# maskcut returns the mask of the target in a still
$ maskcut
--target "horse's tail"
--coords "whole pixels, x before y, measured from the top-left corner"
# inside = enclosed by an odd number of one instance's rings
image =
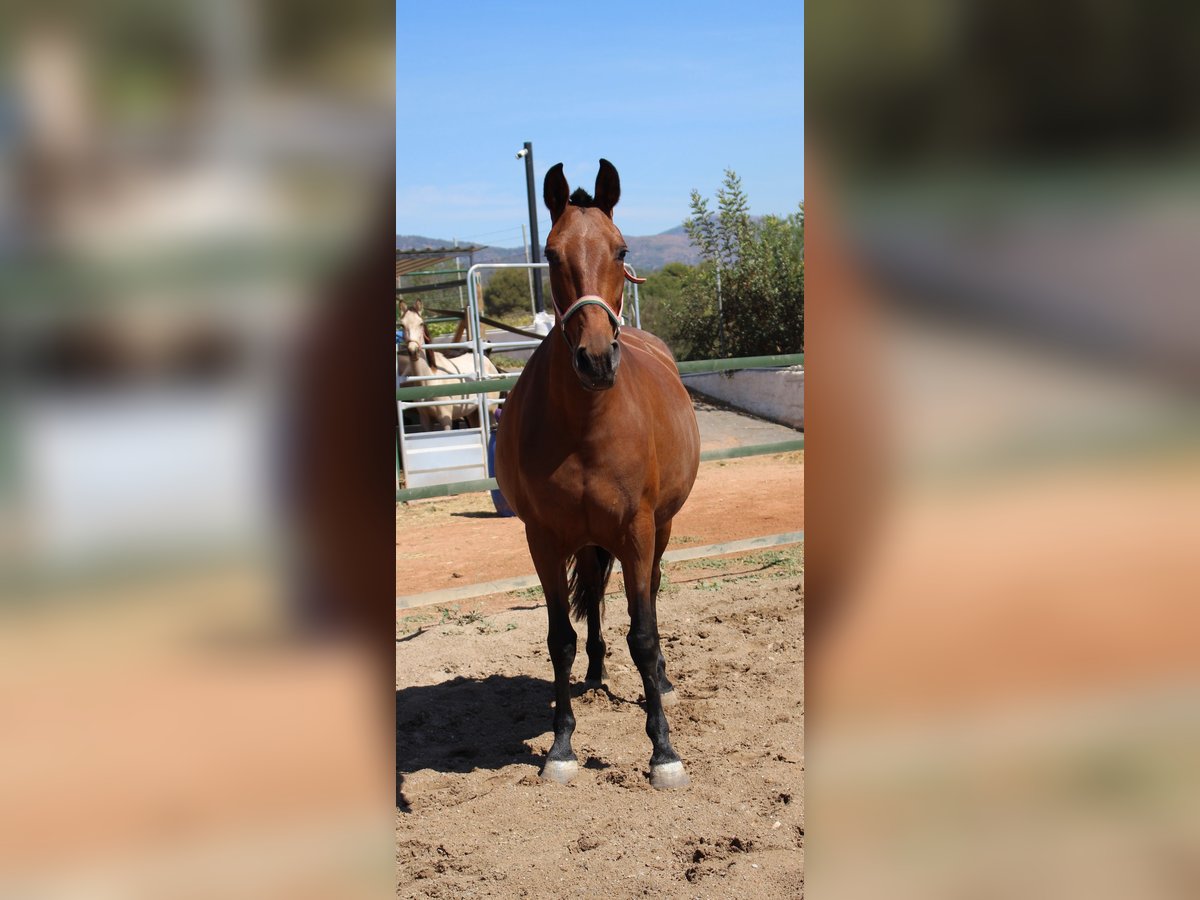
[[[587,546],[579,550],[572,559],[568,577],[568,589],[572,616],[577,621],[584,619],[591,607],[596,606],[603,610],[602,603],[607,585],[611,575],[614,561],[612,554],[599,546]]]

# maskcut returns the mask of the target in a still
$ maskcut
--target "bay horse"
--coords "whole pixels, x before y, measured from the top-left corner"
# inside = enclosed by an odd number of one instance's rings
[[[399,370],[402,375],[430,376],[445,373],[449,376],[475,374],[474,354],[469,353],[450,358],[435,350],[422,316],[422,303],[418,300],[412,309],[402,302],[400,306],[401,322],[404,328],[404,353],[399,356]],[[446,401],[445,405],[418,408],[421,421],[427,431],[437,424],[444,430],[451,430],[454,419],[466,419],[472,427],[478,427],[478,409],[473,396],[460,396],[430,399]],[[469,379],[446,377],[413,382],[413,385],[460,384]],[[484,376],[498,377],[499,372],[491,361],[484,356],[483,363]],[[489,399],[498,399],[498,393],[489,393]]]
[[[670,538],[672,522],[691,491],[699,465],[699,432],[692,403],[679,377],[671,351],[658,337],[620,323],[625,278],[634,279],[623,266],[628,247],[611,217],[620,195],[619,173],[610,162],[601,159],[593,197],[580,188],[571,195],[561,162],[545,175],[543,197],[553,219],[545,250],[557,322],[532,356],[506,402],[496,448],[496,476],[503,495],[524,524],[530,553],[546,598],[549,622],[548,643],[555,678],[554,740],[541,773],[544,779],[566,784],[579,772],[570,743],[576,723],[571,709],[570,676],[576,652],[576,635],[570,619],[587,619],[587,684],[597,686],[606,678],[600,608],[615,559],[621,563],[630,619],[627,644],[644,686],[647,733],[651,741],[650,781],[656,789],[685,788],[690,778],[672,745],[663,707],[677,700],[660,647],[656,603],[660,582],[660,560]]]

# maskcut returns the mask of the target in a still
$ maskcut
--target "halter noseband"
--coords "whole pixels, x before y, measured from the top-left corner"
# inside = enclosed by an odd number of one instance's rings
[[[581,309],[585,306],[592,305],[600,306],[609,317],[613,325],[613,332],[614,340],[619,336],[621,324],[621,315],[623,311],[624,296],[622,295],[618,308],[615,313],[607,302],[597,295],[585,295],[572,304],[560,317],[560,329],[569,347],[569,341],[566,335],[565,328],[567,321]]]

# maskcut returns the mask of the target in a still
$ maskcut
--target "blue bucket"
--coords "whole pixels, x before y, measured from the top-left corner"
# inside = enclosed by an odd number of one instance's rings
[[[497,421],[496,427],[492,429],[487,449],[487,469],[489,477],[495,477],[495,450],[499,425],[500,411],[496,410],[496,417]],[[515,513],[508,504],[499,489],[493,489],[490,493],[496,512],[503,517],[514,517]]]

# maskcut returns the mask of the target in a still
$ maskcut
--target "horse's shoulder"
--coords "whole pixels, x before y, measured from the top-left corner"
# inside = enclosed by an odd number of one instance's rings
[[[644,331],[631,325],[623,325],[620,334],[633,338],[636,343],[662,350],[664,352],[674,360],[674,355],[664,341],[658,336],[649,331]]]
[[[666,343],[650,332],[631,327],[622,327],[622,335],[630,336],[632,346],[655,351],[666,356],[673,362],[675,361],[674,354]]]
[[[673,353],[665,343],[651,333],[635,329],[622,329],[621,336],[623,349],[627,348],[630,355],[640,363],[636,368],[657,378],[664,377],[670,380],[678,380],[678,371]]]

